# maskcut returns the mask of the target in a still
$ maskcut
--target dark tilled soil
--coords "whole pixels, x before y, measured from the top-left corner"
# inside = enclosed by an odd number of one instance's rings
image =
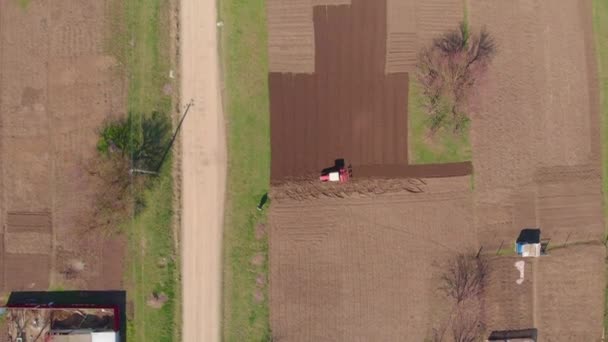
[[[385,74],[386,34],[386,1],[360,1],[354,0],[351,6],[314,6],[315,46],[315,74],[269,73],[272,156],[271,177],[273,181],[318,174],[322,169],[333,166],[336,159],[344,159],[353,166],[354,176],[371,177],[400,177],[451,176],[471,174],[471,163],[408,167],[407,140],[408,73]]]

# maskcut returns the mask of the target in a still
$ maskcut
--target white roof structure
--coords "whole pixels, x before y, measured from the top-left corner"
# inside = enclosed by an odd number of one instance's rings
[[[117,333],[112,331],[107,332],[96,332],[80,333],[64,335],[52,335],[51,341],[56,342],[118,342],[119,338]]]
[[[527,244],[523,245],[522,250],[522,257],[539,257],[541,254],[541,244],[539,243],[535,243],[533,244]]]
[[[118,342],[119,338],[116,332],[110,331],[112,332],[94,332],[91,334],[92,340],[91,342]]]
[[[340,180],[340,176],[339,172],[333,172],[329,173],[329,180],[333,182],[336,182]]]

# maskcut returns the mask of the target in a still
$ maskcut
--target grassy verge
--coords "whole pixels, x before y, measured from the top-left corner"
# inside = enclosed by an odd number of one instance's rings
[[[608,219],[608,3],[604,0],[593,0],[593,15],[596,49],[598,56],[598,68],[600,83],[601,122],[602,132],[602,155],[603,175],[602,180],[604,198],[603,202],[604,206],[604,217]],[[607,287],[605,298],[604,323],[604,328],[608,327],[608,289]]]
[[[251,259],[258,252],[267,256],[267,240],[255,240],[254,231],[255,225],[265,221],[265,215],[256,211],[256,205],[269,186],[270,151],[269,140],[269,117],[267,75],[268,71],[266,22],[264,1],[220,0],[220,16],[224,23],[222,30],[222,57],[226,90],[226,112],[228,120],[228,141],[229,161],[226,224],[224,239],[224,290],[223,335],[225,341],[268,341],[270,333],[266,289],[256,289],[256,276],[267,277],[268,264],[258,267],[252,266]],[[264,291],[264,301],[255,304],[253,297],[255,291]]]
[[[472,153],[468,134],[469,130],[465,129],[464,133],[456,134],[448,130],[440,129],[435,133],[431,135],[429,128],[429,118],[426,112],[422,90],[420,85],[414,76],[410,77],[408,100],[408,110],[409,130],[408,135],[409,159],[410,163],[415,164],[445,163],[452,162],[471,161]],[[467,1],[463,1],[463,21],[467,34],[467,36],[470,32],[469,25],[469,10]]]
[[[132,341],[176,341],[176,324],[174,320],[178,299],[175,294],[178,289],[177,279],[179,267],[175,260],[172,225],[173,205],[173,183],[171,175],[171,167],[170,162],[165,164],[159,177],[151,180],[142,196],[145,207],[133,220],[128,229],[129,240],[128,253],[129,257],[127,271],[130,299],[134,304],[133,318],[129,323],[128,338]],[[153,293],[166,295],[168,300],[161,308],[154,308],[148,305],[147,301]]]
[[[460,134],[456,134],[450,131],[444,129],[440,129],[435,133],[431,135],[429,131],[428,118],[424,105],[424,98],[421,87],[415,77],[411,77],[409,86],[408,109],[409,131],[408,137],[409,141],[409,155],[410,163],[417,164],[440,163],[468,161],[471,160],[471,148],[468,135],[468,130]]]
[[[594,22],[594,29],[596,41],[596,49],[598,56],[598,67],[600,83],[601,119],[602,129],[603,178],[604,200],[604,210],[605,216],[608,216],[608,2],[601,0],[594,0],[593,14]]]
[[[179,266],[174,244],[173,219],[173,185],[171,156],[165,162],[158,177],[149,179],[144,187],[133,186],[133,195],[136,199],[136,212],[125,226],[128,237],[128,250],[125,271],[125,279],[128,301],[133,303],[133,311],[129,316],[127,337],[131,341],[175,341],[179,339]],[[113,5],[112,36],[107,47],[122,65],[128,81],[127,110],[137,116],[142,117],[157,111],[165,115],[171,115],[172,95],[164,92],[171,83],[169,76],[170,64],[170,47],[169,0],[130,0],[120,1],[116,0]],[[155,308],[146,303],[153,294],[167,297],[161,308]]]

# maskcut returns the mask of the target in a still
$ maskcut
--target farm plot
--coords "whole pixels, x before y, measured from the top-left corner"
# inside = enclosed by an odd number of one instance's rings
[[[418,194],[395,191],[388,182],[378,192],[357,190],[354,183],[310,186],[310,176],[339,158],[351,160],[355,174],[376,177],[412,177],[421,165],[408,164],[407,143],[395,142],[407,133],[407,99],[396,102],[384,101],[375,91],[381,89],[381,94],[401,94],[407,86],[420,42],[431,40],[430,34],[452,29],[465,16],[461,1],[406,2],[402,1],[372,2],[388,13],[388,27],[374,24],[375,20],[387,20],[370,3],[353,0],[351,6],[313,7],[315,72],[311,74],[271,73],[272,178],[275,197],[270,216],[271,325],[277,338],[347,340],[356,338],[423,340],[443,317],[434,308],[447,306],[444,297],[431,295],[446,259],[461,250],[482,250],[490,259],[489,279],[482,303],[483,322],[489,330],[535,328],[550,340],[598,340],[601,330],[601,300],[605,281],[602,265],[605,252],[597,245],[603,234],[598,103],[591,21],[590,1],[468,1],[467,19],[472,27],[486,27],[497,43],[498,53],[469,100],[471,123],[470,140],[475,177],[472,184],[463,181],[457,191],[438,191],[436,186],[455,190],[444,177]],[[521,284],[515,262],[522,260],[512,255],[514,238],[526,227],[540,227],[543,239],[551,239],[549,256],[524,263]],[[360,21],[377,34],[371,43],[351,38]],[[402,76],[404,86],[396,90],[381,83]],[[444,23],[436,20],[437,6],[444,6],[450,14]],[[573,327],[569,336],[564,329],[569,326],[559,313],[563,304]],[[401,127],[400,119],[391,103],[396,103],[406,120]],[[432,175],[447,176],[445,164],[434,164],[440,171]],[[589,306],[591,319],[583,321],[583,305]],[[387,122],[391,131],[384,131],[374,118]],[[374,190],[378,180],[358,183]],[[353,97],[356,104],[342,105],[340,99]],[[359,70],[347,71],[351,57]],[[357,108],[372,108],[353,115]],[[431,271],[421,275],[418,266]],[[335,81],[342,76],[349,81]]]
[[[293,72],[271,72],[269,78],[270,95],[272,152],[271,177],[274,182],[292,178],[316,176],[323,168],[332,167],[335,159],[343,159],[352,164],[356,175],[367,177],[411,177],[467,175],[471,172],[471,163],[456,163],[443,165],[417,166],[408,164],[407,137],[408,133],[407,110],[409,76],[406,72],[385,74],[387,48],[386,1],[372,1],[354,0],[351,5],[327,6],[312,6],[312,18],[314,25],[314,73],[298,73],[298,68],[292,68]],[[274,36],[283,34],[274,23],[287,20],[297,13],[308,13],[292,10],[287,13],[274,9],[277,4],[272,4],[269,19],[269,46],[271,61],[275,49]]]
[[[599,244],[605,231],[602,209],[599,125],[599,108],[590,1],[561,1],[470,1],[470,21],[472,25],[485,26],[496,40],[499,50],[473,101],[471,140],[473,152],[476,225],[480,244],[491,250],[497,250],[505,242],[512,241],[520,229],[533,226],[540,227],[543,239],[551,239],[550,246],[559,247],[533,266],[534,294],[528,308],[515,310],[520,314],[533,308],[533,318],[503,320],[500,329],[516,329],[526,322],[538,328],[545,341],[597,340],[601,339],[602,323],[601,306],[605,280],[602,266],[605,253]],[[508,299],[517,298],[515,293],[507,293]]]
[[[604,309],[602,295],[605,290],[605,265],[604,261],[606,256],[605,247],[599,243],[595,244],[570,246],[566,248],[553,250],[548,258],[540,259],[537,278],[537,325],[544,341],[601,341],[603,334],[602,319]]]
[[[501,237],[513,236],[513,232],[525,225],[541,226],[544,238],[554,238],[554,242],[600,240],[603,233],[600,186],[601,180],[597,86],[594,82],[595,67],[591,31],[591,12],[589,3],[565,1],[532,3],[524,1],[509,3],[498,1],[471,1],[471,21],[475,25],[485,25],[495,38],[500,49],[476,98],[476,108],[473,113],[471,140],[474,153],[475,189],[478,194],[476,221],[483,245],[497,246]],[[522,55],[529,56],[526,63],[518,63]]]
[[[449,179],[429,179],[424,193],[416,194],[405,192],[339,199],[318,199],[314,201],[298,201],[287,198],[274,202],[270,216],[270,310],[273,335],[278,339],[339,341],[358,340],[398,340],[421,341],[430,336],[433,328],[446,319],[448,299],[438,291],[444,263],[459,252],[475,252],[476,240],[475,233],[470,226],[472,218],[472,196],[468,176]]]
[[[87,230],[87,218],[93,214],[95,195],[99,190],[100,181],[87,169],[96,154],[97,130],[108,116],[120,116],[125,104],[123,83],[115,59],[104,53],[110,5],[108,1],[82,2],[75,0],[65,0],[49,2],[34,1],[21,5],[19,1],[0,0],[0,159],[0,217],[4,248],[0,260],[0,269],[5,281],[0,286],[4,291],[27,289],[47,290],[50,285],[92,289],[97,288],[119,288],[122,271],[121,263],[112,258],[111,264],[106,263],[106,257],[123,255],[124,245],[120,238],[108,237],[102,232]],[[85,264],[84,270],[76,277],[65,275],[66,261],[76,258]]]
[[[534,327],[534,297],[535,275],[537,271],[536,260],[526,260],[513,256],[500,257],[496,256],[489,259],[489,271],[486,290],[484,292],[484,305],[483,310],[484,322],[488,330],[525,329]],[[516,267],[516,262],[523,262],[523,276]]]
[[[451,30],[455,29],[464,18],[464,0],[428,0],[424,1],[408,0],[387,0],[387,40],[386,73],[395,73],[404,72],[411,73],[415,72],[415,68],[420,50],[431,43],[433,39]]]
[[[473,26],[486,26],[496,40],[499,50],[475,99],[472,122],[471,141],[474,153],[475,181],[476,190],[485,191],[499,187],[512,188],[533,182],[538,168],[583,165],[599,166],[599,120],[593,44],[591,32],[591,11],[586,1],[561,1],[521,1],[508,2],[498,1],[471,1],[470,20]],[[526,63],[521,62],[522,56],[526,56]]]

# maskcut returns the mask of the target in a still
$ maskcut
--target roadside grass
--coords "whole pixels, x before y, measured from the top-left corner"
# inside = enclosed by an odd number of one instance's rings
[[[593,0],[593,13],[594,29],[599,77],[601,112],[601,117],[602,155],[602,185],[604,198],[603,202],[604,208],[604,216],[607,223],[608,221],[608,3],[604,0]],[[608,327],[608,286],[605,295],[604,324],[604,328]],[[605,233],[608,239],[608,229]],[[606,273],[608,281],[608,266]]]
[[[134,304],[133,318],[129,327],[128,336],[130,341],[176,341],[176,331],[177,323],[174,319],[178,304],[179,298],[177,298],[179,265],[176,258],[172,226],[173,220],[173,182],[171,174],[171,161],[164,164],[159,177],[150,179],[142,195],[144,208],[135,216],[133,220],[126,228],[129,239],[127,268],[126,268],[130,297]],[[165,294],[169,298],[160,309],[150,307],[146,302],[154,294]]]
[[[436,132],[430,135],[429,122],[429,117],[425,108],[424,101],[425,101],[420,84],[414,75],[410,75],[408,99],[408,107],[409,133],[408,131],[409,163],[416,164],[443,163],[469,161],[472,159],[472,152],[469,137],[469,127],[466,127],[461,133],[457,133],[441,128]],[[464,23],[466,35],[470,35],[468,0],[463,1],[463,18],[462,23]],[[473,180],[471,178],[472,190],[474,186]]]
[[[128,251],[125,263],[125,279],[128,301],[133,302],[133,310],[127,323],[127,336],[129,341],[178,341],[180,334],[179,330],[180,304],[179,261],[174,241],[172,158],[170,154],[162,167],[158,176],[150,178],[143,187],[132,185],[132,195],[136,200],[136,207],[132,218],[125,218],[124,230],[128,237]],[[163,92],[165,85],[172,84],[168,74],[171,67],[170,58],[170,47],[169,0],[129,0],[121,1],[115,0],[112,5],[111,37],[107,43],[106,49],[115,56],[122,67],[120,71],[126,73],[128,83],[127,104],[127,112],[135,113],[140,119],[156,111],[168,115],[172,115],[172,96]],[[154,294],[167,295],[167,300],[161,308],[154,308],[147,304],[147,300]]]
[[[221,38],[221,50],[226,91],[225,104],[228,126],[228,181],[225,230],[224,234],[223,341],[270,341],[268,297],[267,289],[263,288],[264,298],[262,303],[254,304],[253,295],[256,290],[256,276],[268,277],[268,243],[266,239],[256,240],[254,234],[255,225],[266,222],[266,215],[257,211],[256,206],[269,187],[270,153],[268,88],[267,81],[268,69],[265,1],[222,0],[219,4],[220,19],[224,21]],[[251,264],[251,258],[257,253],[262,253],[266,256],[264,265],[257,268]]]
[[[608,217],[608,3],[604,0],[594,0],[593,4],[593,9],[594,27],[598,66],[600,85],[601,120],[602,130],[602,146],[603,168],[604,211],[605,216]]]
[[[409,163],[416,164],[443,163],[452,162],[470,161],[472,157],[471,147],[469,140],[468,128],[461,133],[454,133],[441,127],[436,133],[430,134],[429,125],[428,121],[429,117],[426,112],[424,104],[424,98],[421,87],[415,77],[410,77],[408,98],[409,142]]]

